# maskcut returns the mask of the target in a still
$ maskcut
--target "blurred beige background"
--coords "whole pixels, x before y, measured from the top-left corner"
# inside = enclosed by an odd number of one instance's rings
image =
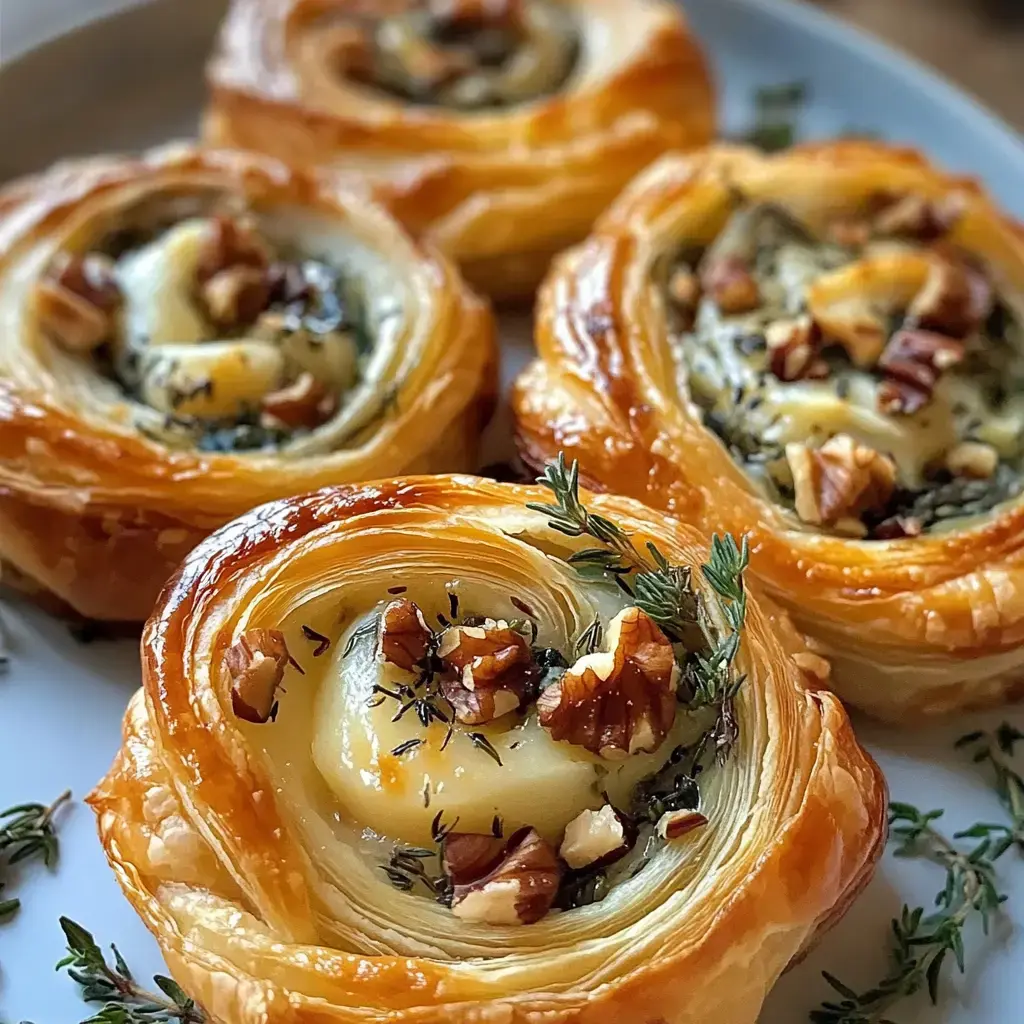
[[[976,96],[1020,130],[1024,130],[1024,0],[814,0],[814,5],[846,19],[895,44],[933,66]]]
[[[846,19],[886,39],[931,64],[970,91],[1019,129],[1024,129],[1024,0],[803,0]],[[0,0],[0,58],[5,58],[89,18],[129,5],[137,0]]]

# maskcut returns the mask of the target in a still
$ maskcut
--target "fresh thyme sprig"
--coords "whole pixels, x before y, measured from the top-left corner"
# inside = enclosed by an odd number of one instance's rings
[[[988,838],[991,842],[990,856],[995,860],[1014,844],[1024,854],[1024,778],[1010,763],[1016,742],[1024,741],[1024,732],[1004,721],[995,731],[976,731],[961,737],[955,747],[972,750],[974,763],[988,763],[993,771],[995,789],[1011,820],[1011,824],[991,823],[979,823],[960,833],[957,837]]]
[[[176,1021],[182,1024],[204,1024],[207,1019],[205,1014],[172,979],[158,975],[153,978],[159,994],[145,990],[135,980],[116,946],[111,947],[114,964],[110,966],[92,935],[80,925],[63,916],[60,921],[67,943],[67,954],[57,965],[57,970],[66,969],[69,975],[82,989],[81,995],[85,1002],[103,1004],[97,1013],[87,1019],[83,1024],[169,1024]]]
[[[605,546],[576,552],[567,559],[584,577],[611,579],[686,652],[687,703],[692,710],[708,707],[716,710],[716,721],[709,736],[720,760],[727,758],[737,734],[732,703],[745,678],[733,674],[733,663],[740,647],[747,602],[742,577],[749,564],[749,545],[746,537],[739,545],[731,535],[713,536],[709,562],[701,566],[702,574],[714,592],[731,631],[724,635],[716,629],[693,586],[689,567],[673,566],[655,544],[648,542],[646,554],[640,552],[625,531],[615,523],[588,510],[580,499],[578,462],[567,467],[562,452],[555,463],[549,464],[537,482],[552,491],[556,504],[530,503],[526,506],[547,516],[550,527],[571,537],[590,536]],[[593,634],[587,630],[587,644]]]
[[[36,803],[18,805],[0,813],[0,891],[4,886],[2,875],[6,868],[34,857],[39,857],[48,868],[55,864],[58,854],[58,841],[54,826],[54,818],[58,810],[72,798],[69,790],[48,806]],[[20,908],[19,899],[0,900],[0,920],[10,917]]]
[[[909,804],[893,803],[890,808],[890,837],[898,842],[896,856],[923,857],[946,869],[946,881],[936,900],[937,911],[927,915],[922,907],[912,909],[904,904],[899,918],[893,920],[892,968],[883,980],[874,987],[860,994],[825,971],[824,977],[842,999],[824,1004],[809,1015],[813,1024],[894,1024],[887,1013],[896,1003],[926,987],[933,1004],[937,1001],[942,968],[951,956],[961,972],[965,969],[963,930],[968,921],[977,916],[986,932],[992,917],[1006,898],[996,889],[995,862],[1010,846],[989,835],[969,828],[953,837],[977,837],[981,842],[964,852],[934,826],[944,813],[940,810],[922,812]]]

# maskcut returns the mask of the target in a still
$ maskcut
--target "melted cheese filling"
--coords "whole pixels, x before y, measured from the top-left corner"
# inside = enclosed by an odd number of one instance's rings
[[[750,313],[727,316],[707,296],[700,301],[692,329],[681,335],[678,351],[690,397],[736,458],[774,499],[790,502],[784,449],[792,441],[816,447],[838,434],[845,434],[894,460],[899,488],[914,495],[935,487],[936,471],[949,451],[962,441],[976,441],[993,446],[1002,462],[1016,466],[1021,460],[1024,431],[1024,394],[1013,394],[1024,387],[1024,331],[1011,322],[1004,338],[992,338],[986,326],[966,341],[968,358],[940,376],[930,401],[911,415],[893,415],[879,409],[880,370],[856,368],[843,350],[830,346],[821,353],[830,367],[826,379],[783,381],[770,371],[764,332],[771,323],[805,313],[808,287],[821,275],[876,253],[907,251],[905,243],[874,240],[858,251],[806,238],[800,225],[779,229],[779,212],[771,209],[766,216],[776,219],[752,259],[752,271],[760,289],[763,304]],[[738,214],[726,231],[725,245],[735,245],[735,221],[751,214],[749,210]],[[862,311],[876,313],[865,298]]]
[[[392,689],[410,676],[377,658],[375,633],[357,633],[366,618],[354,624],[347,636],[358,635],[348,655],[342,640],[319,682],[312,750],[314,763],[348,817],[377,833],[419,846],[430,846],[432,821],[441,809],[447,822],[459,819],[459,830],[488,834],[497,815],[508,833],[528,824],[557,846],[568,823],[585,809],[599,809],[608,797],[615,806],[628,807],[637,782],[661,769],[675,745],[671,736],[654,753],[634,755],[623,761],[606,761],[568,743],[554,741],[539,724],[533,711],[524,716],[513,713],[481,727],[456,724],[446,745],[448,728],[436,721],[425,729],[412,709],[395,722],[401,704],[391,699],[375,700],[374,685]],[[469,733],[485,736],[502,763],[471,742]],[[421,741],[406,753],[394,754],[406,743]],[[677,727],[682,726],[684,715],[677,716]]]

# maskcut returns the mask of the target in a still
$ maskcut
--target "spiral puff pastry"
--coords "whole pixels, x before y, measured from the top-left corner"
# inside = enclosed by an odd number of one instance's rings
[[[1024,507],[1021,503],[1024,354],[1024,235],[973,182],[948,176],[909,151],[849,142],[800,148],[769,158],[741,149],[715,148],[691,159],[667,158],[641,177],[601,221],[592,239],[560,261],[543,290],[537,331],[541,360],[520,380],[516,397],[523,450],[534,462],[563,447],[579,458],[590,481],[736,533],[750,532],[754,572],[833,663],[833,683],[840,696],[879,716],[897,719],[989,704],[1020,694],[1024,668]]]
[[[400,217],[459,263],[471,283],[497,298],[525,297],[533,292],[554,253],[584,237],[594,220],[634,174],[664,152],[706,144],[714,129],[713,99],[706,65],[676,5],[656,0],[433,0],[372,4],[357,0],[234,0],[208,71],[211,98],[205,131],[210,141],[265,151],[291,162],[373,170]]]
[[[799,667],[822,672],[783,616],[750,595],[733,672],[740,685],[720,747],[723,764],[697,739],[716,716],[688,708],[685,649],[614,584],[586,579],[566,560],[595,543],[559,532],[524,503],[544,498],[540,488],[496,484],[465,477],[422,477],[321,492],[268,505],[225,527],[192,553],[166,589],[143,639],[144,686],[127,711],[123,749],[92,798],[103,844],[124,891],[157,938],[175,977],[217,1022],[643,1022],[753,1024],[765,994],[788,963],[842,913],[871,874],[884,832],[885,783],[859,746],[839,702]],[[638,551],[655,538],[678,583],[697,601],[687,573],[708,554],[697,532],[627,499],[598,497],[588,507],[631,537]],[[714,607],[707,582],[693,574],[702,607]]]
[[[59,166],[47,174],[9,187],[0,201],[0,556],[13,580],[59,607],[93,619],[144,621],[163,583],[187,551],[213,529],[267,499],[392,471],[470,468],[496,385],[493,317],[446,261],[413,242],[390,217],[359,194],[261,157],[176,146],[135,158],[102,158]]]

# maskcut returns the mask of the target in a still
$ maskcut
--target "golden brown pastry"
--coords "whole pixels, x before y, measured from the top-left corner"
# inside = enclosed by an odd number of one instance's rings
[[[211,530],[267,499],[391,472],[470,468],[495,389],[494,319],[446,261],[413,242],[389,216],[362,195],[266,158],[176,146],[135,158],[102,158],[66,164],[0,194],[0,560],[12,570],[4,577],[64,611],[99,620],[145,620],[163,583],[187,551]]]
[[[326,491],[265,506],[226,527],[192,553],[166,589],[144,637],[144,688],[129,705],[123,750],[92,798],[104,847],[125,892],[156,936],[176,978],[219,1024],[317,1022],[624,1024],[753,1024],[766,992],[784,967],[845,910],[872,872],[884,835],[885,786],[874,763],[858,746],[839,701],[819,687],[828,665],[805,650],[786,618],[743,587],[744,546],[716,537],[711,553],[695,531],[627,499],[580,496],[568,469],[550,468],[562,500],[553,511],[528,506],[555,498],[549,491],[460,477],[419,477]]]
[[[660,0],[433,0],[368,3],[363,0],[234,0],[208,73],[212,97],[204,131],[214,143],[262,150],[291,162],[376,172],[401,219],[422,233],[460,264],[471,282],[497,298],[525,297],[537,286],[553,254],[584,237],[594,219],[634,175],[664,151],[704,145],[714,129],[713,98],[706,64],[676,5]]]
[[[520,380],[516,395],[522,451],[535,464],[560,448],[579,457],[587,480],[721,529],[750,534],[754,572],[832,662],[834,687],[843,698],[879,716],[898,719],[985,705],[1020,695],[1024,669],[1024,506],[1021,501],[1024,459],[1024,236],[975,183],[941,173],[912,152],[863,142],[803,147],[772,157],[721,146],[689,159],[669,157],[645,173],[601,220],[592,239],[561,260],[543,290],[537,331],[541,360]]]

